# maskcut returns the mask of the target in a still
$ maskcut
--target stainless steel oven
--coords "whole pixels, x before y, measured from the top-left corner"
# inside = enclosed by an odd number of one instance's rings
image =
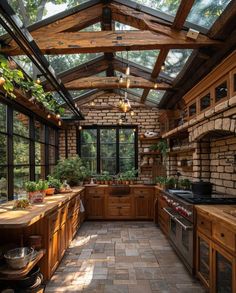
[[[174,247],[179,255],[183,260],[191,272],[193,268],[193,224],[178,213],[175,211],[170,207],[167,207],[163,210],[170,216],[169,227],[169,237]]]

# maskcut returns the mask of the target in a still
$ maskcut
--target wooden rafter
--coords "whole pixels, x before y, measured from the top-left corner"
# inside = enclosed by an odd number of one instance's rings
[[[172,29],[173,28],[177,30],[181,30],[184,24],[191,9],[195,0],[182,0],[177,11],[174,21],[172,25]]]
[[[74,80],[81,78],[85,78],[90,76],[95,75],[106,70],[107,70],[109,65],[107,60],[102,56],[94,59],[83,64],[79,65],[64,72],[58,75],[58,76],[64,84]],[[52,86],[50,84],[46,83],[42,85],[45,87],[43,88],[48,91],[52,90]]]
[[[111,52],[131,50],[146,50],[170,48],[196,48],[204,46],[222,45],[221,42],[212,40],[204,36],[199,36],[197,40],[190,39],[183,36],[176,37],[174,32],[173,37],[146,31],[99,31],[93,32],[59,33],[54,35],[48,34],[46,39],[45,37],[34,38],[43,53],[46,54],[67,54],[84,53],[107,52]],[[1,53],[6,53],[10,55],[20,55],[22,52],[14,42],[9,48],[0,50]]]
[[[162,49],[159,54],[156,62],[154,66],[154,68],[151,75],[153,79],[156,79],[158,76],[161,70],[162,65],[163,65],[168,54],[168,50],[166,49]],[[145,89],[141,98],[141,101],[143,104],[146,100],[149,93],[149,91],[147,88],[146,91]]]
[[[103,77],[91,76],[93,77],[82,78],[75,80],[65,84],[66,88],[69,90],[92,89],[100,88],[102,89],[123,88],[127,88],[127,83],[125,79],[123,83],[119,83],[119,78],[117,77]],[[150,89],[154,88],[154,83],[152,82],[139,77],[134,77],[130,76],[129,78],[130,82],[130,88],[146,88]],[[165,83],[157,83],[156,88],[162,90],[166,90],[171,88],[171,86]]]

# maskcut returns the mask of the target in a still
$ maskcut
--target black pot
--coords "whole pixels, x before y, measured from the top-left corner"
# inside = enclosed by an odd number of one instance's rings
[[[192,191],[195,197],[196,196],[207,197],[211,197],[212,191],[212,184],[209,182],[205,182],[201,180],[200,181],[192,183]]]
[[[21,288],[25,289],[29,288],[34,285],[37,280],[37,278],[40,272],[40,268],[37,266],[35,266],[27,275],[26,277],[18,281],[17,280],[17,285]]]

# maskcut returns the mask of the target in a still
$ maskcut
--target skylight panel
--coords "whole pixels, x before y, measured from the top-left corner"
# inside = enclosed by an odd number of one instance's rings
[[[162,12],[170,15],[175,16],[177,11],[180,4],[180,0],[142,0],[138,0],[134,1],[136,2],[143,5],[153,9],[158,10]]]

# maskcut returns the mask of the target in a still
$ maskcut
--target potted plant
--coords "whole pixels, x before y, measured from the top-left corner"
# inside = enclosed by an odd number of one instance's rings
[[[112,179],[112,177],[109,173],[108,171],[103,171],[100,177],[101,179],[100,180],[104,183],[102,184],[108,185],[110,180]]]
[[[164,158],[166,157],[168,150],[168,145],[166,140],[160,140],[157,145],[158,150],[159,150],[163,157]]]
[[[41,191],[39,192],[44,196],[46,193],[47,188],[48,190],[48,182],[45,180],[40,179],[36,184],[37,191]]]
[[[127,170],[124,174],[125,179],[126,183],[127,184],[134,184],[134,180],[135,181],[137,177],[136,177],[138,172],[139,171],[134,168],[130,169],[132,170]],[[127,182],[128,180],[128,183]]]
[[[156,182],[162,189],[166,190],[168,187],[168,178],[163,176],[159,176],[156,178]]]
[[[62,185],[59,179],[57,179],[52,176],[48,175],[48,189],[46,190],[46,194],[49,195],[53,195],[55,193],[59,193],[60,191],[61,185]]]
[[[189,179],[185,178],[186,179],[181,179],[180,182],[180,186],[185,190],[190,190],[191,188],[191,181]]]
[[[24,187],[25,189],[28,193],[29,201],[32,202],[33,202],[34,195],[38,192],[36,182],[32,181],[27,181],[26,183],[25,181]]]
[[[159,150],[158,144],[153,144],[149,147],[149,151],[154,152],[160,151]]]
[[[55,167],[53,174],[54,175],[52,176],[61,181],[67,180],[68,184],[71,186],[82,185],[80,184],[84,182],[82,181],[88,176],[89,172],[87,168],[83,163],[80,157],[76,156],[77,157],[73,157],[61,160],[58,163]]]

